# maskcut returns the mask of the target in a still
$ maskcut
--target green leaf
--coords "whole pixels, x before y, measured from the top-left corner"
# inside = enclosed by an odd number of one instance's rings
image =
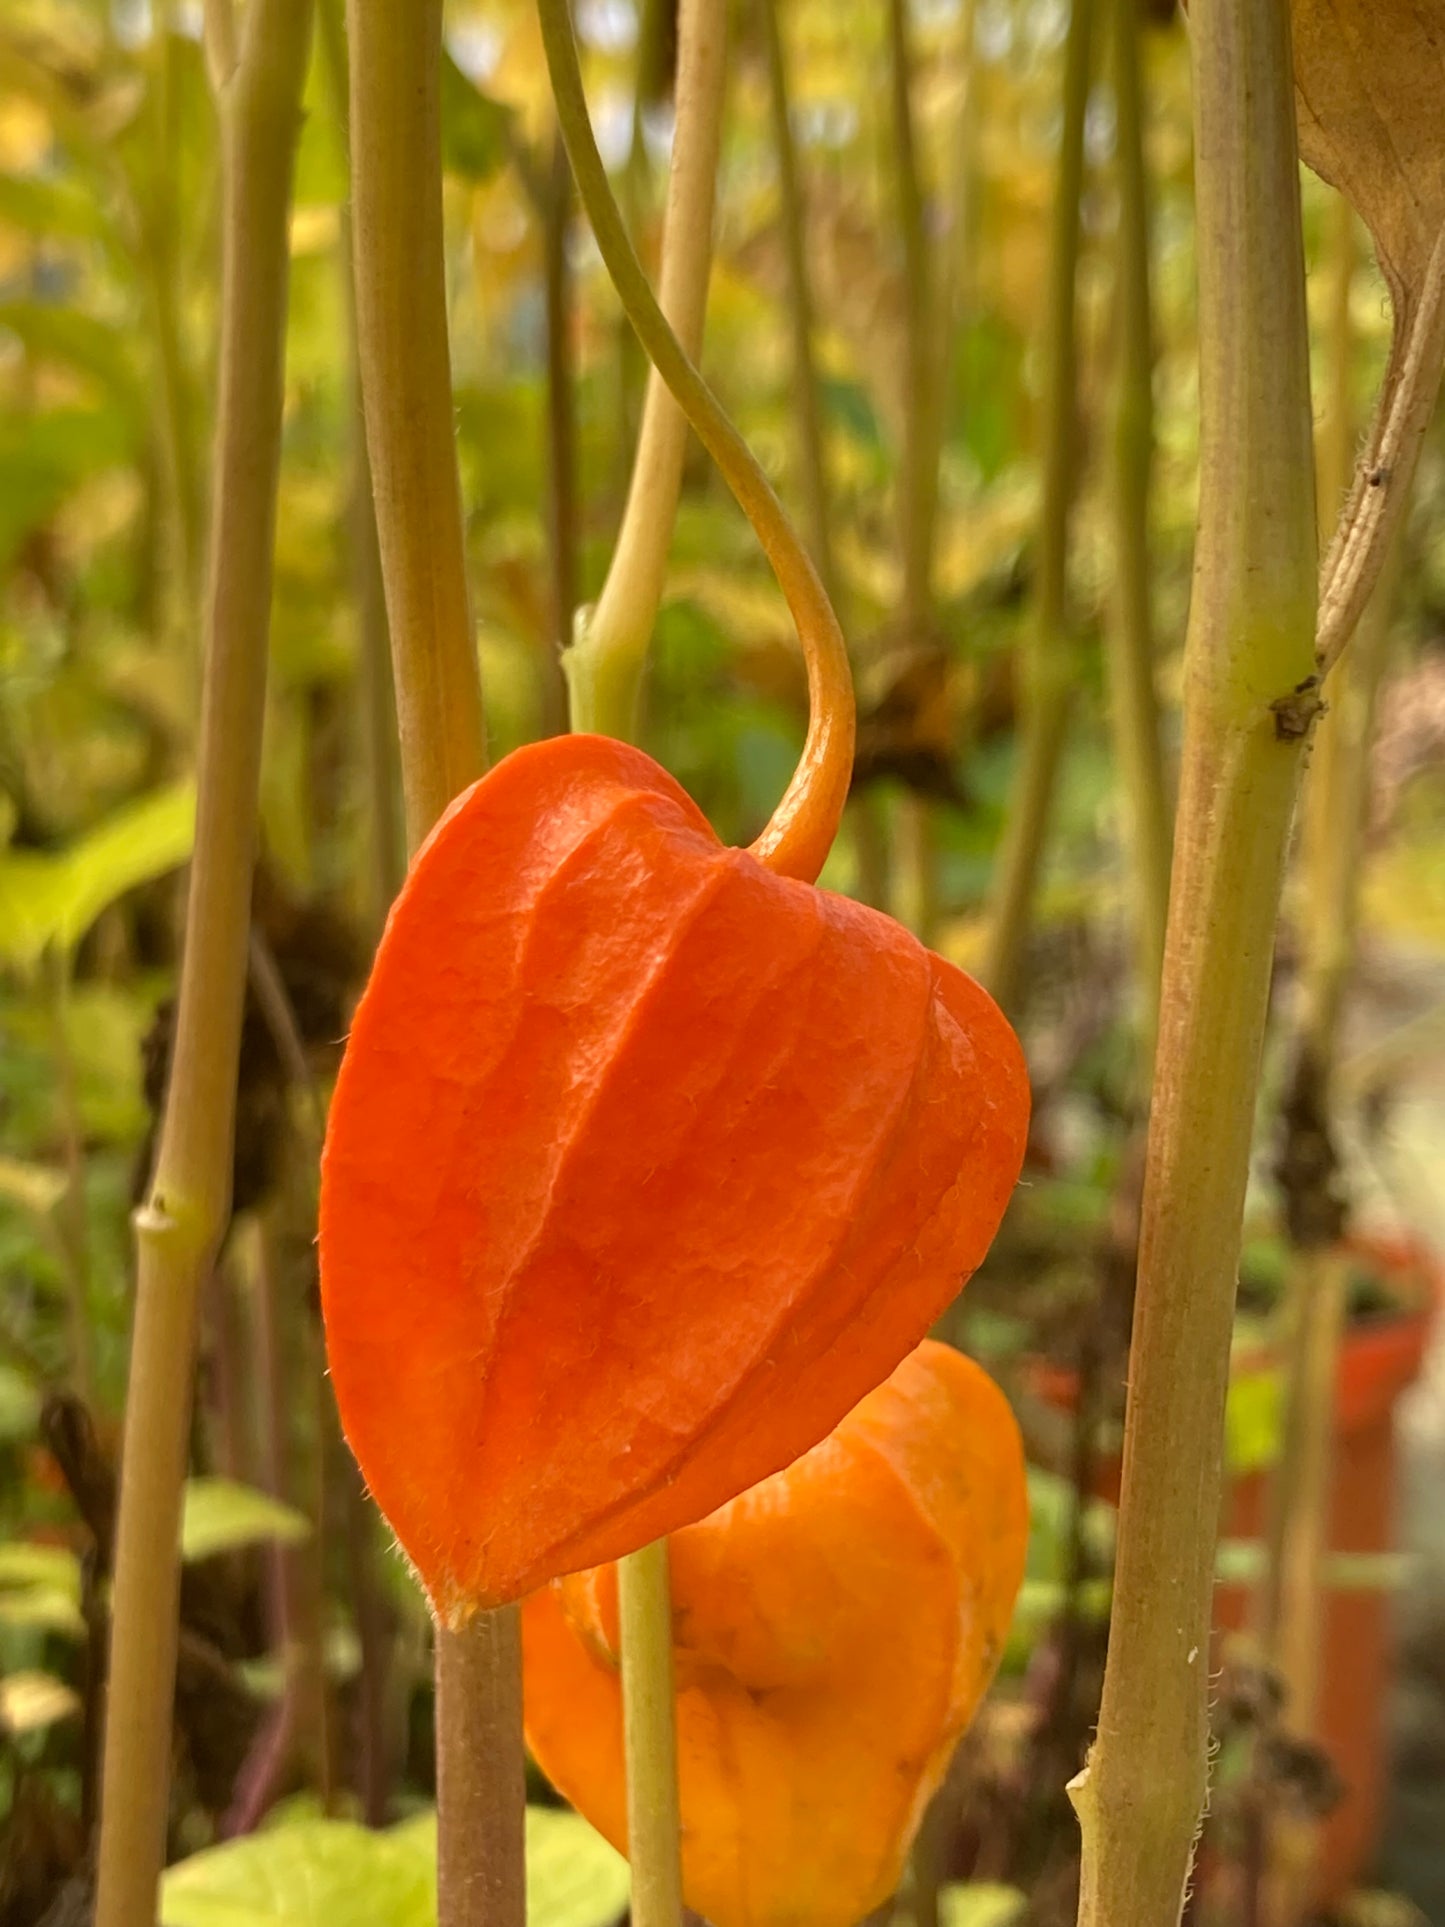
[[[161,1892],[161,1927],[407,1927],[435,1927],[435,1817],[429,1814],[385,1832],[371,1832],[350,1822],[308,1819],[277,1826],[192,1856],[164,1874]],[[627,1863],[575,1813],[529,1807],[527,1814],[528,1927],[605,1927],[621,1915],[629,1896]]]
[[[1418,1567],[1418,1560],[1408,1553],[1384,1551],[1376,1552],[1331,1552],[1321,1561],[1320,1583],[1328,1589],[1346,1591],[1399,1591],[1409,1584]],[[1256,1584],[1265,1574],[1267,1551],[1262,1541],[1229,1539],[1218,1543],[1214,1573],[1218,1582],[1243,1586]]]
[[[1010,1927],[1022,1917],[1026,1904],[1026,1897],[1020,1890],[1000,1883],[986,1882],[948,1883],[938,1893],[940,1927]]]
[[[37,1428],[41,1404],[40,1395],[28,1378],[14,1366],[0,1362],[0,1445],[33,1438]]]
[[[0,1543],[0,1624],[60,1634],[69,1637],[82,1637],[86,1628],[79,1608],[80,1588],[79,1564],[74,1554],[63,1547],[46,1546],[24,1541]]]
[[[376,1833],[350,1822],[319,1820],[278,1827],[201,1852],[175,1866],[162,1877],[160,1927],[377,1927],[430,1927],[435,1920],[434,1876],[427,1852],[391,1833]]]
[[[40,413],[12,409],[8,415],[0,414],[0,572],[8,568],[16,552],[30,532],[44,525],[82,483],[103,472],[128,463],[134,455],[140,431],[136,417],[110,399],[104,406],[56,408]]]
[[[1230,1383],[1226,1411],[1226,1458],[1229,1471],[1237,1476],[1272,1466],[1278,1459],[1282,1442],[1284,1385],[1278,1369],[1237,1374]]]
[[[186,782],[166,787],[120,809],[64,851],[8,850],[0,854],[0,960],[31,969],[51,942],[70,947],[76,944],[103,910],[129,890],[162,875],[186,860],[193,840],[195,800],[194,785]]]
[[[55,1167],[31,1161],[0,1155],[0,1201],[27,1211],[36,1217],[46,1218],[67,1189],[66,1175]]]
[[[56,177],[0,174],[0,222],[45,237],[50,243],[62,238],[91,239],[102,233],[107,225],[99,199],[72,180]]]
[[[25,1669],[0,1678],[0,1725],[14,1737],[35,1732],[80,1713],[81,1701],[73,1689],[44,1672]]]
[[[580,1815],[568,1810],[529,1808],[527,1818],[528,1927],[602,1927],[618,1918],[629,1902],[630,1875],[627,1863]]]
[[[293,1545],[309,1537],[311,1526],[303,1514],[267,1494],[237,1482],[217,1477],[197,1477],[186,1481],[181,1536],[182,1559],[190,1563],[269,1540]]]
[[[0,329],[13,333],[32,357],[58,362],[89,376],[118,397],[140,425],[146,420],[146,405],[125,340],[120,330],[82,311],[52,302],[13,300],[0,303]]]
[[[442,145],[444,165],[451,171],[480,181],[496,173],[507,160],[509,152],[508,127],[512,110],[485,95],[469,80],[449,53],[443,53],[441,84]]]

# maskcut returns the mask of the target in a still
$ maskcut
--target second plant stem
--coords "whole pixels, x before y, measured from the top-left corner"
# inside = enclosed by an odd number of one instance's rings
[[[1215,1544],[1222,1485],[1225,1407],[1242,1217],[1281,886],[1301,764],[1319,706],[1314,669],[1317,558],[1307,334],[1289,17],[1286,0],[1194,0],[1192,7],[1200,349],[1201,484],[1193,598],[1187,639],[1183,767],[1144,1190],[1111,1630],[1097,1740],[1072,1790],[1083,1832],[1080,1927],[1177,1927],[1206,1792],[1208,1691]]]
[[[443,243],[440,94],[442,17],[440,0],[350,0],[354,263],[361,384],[394,669],[408,840],[414,852],[452,798],[480,775],[485,763],[485,736],[476,647],[470,615],[453,423]],[[525,1775],[521,1728],[520,1645],[517,1609],[509,1606],[436,1627],[439,1927],[522,1927],[525,1920]]]
[[[252,0],[234,58],[229,43],[212,48],[221,119],[224,243],[213,507],[205,608],[205,656],[198,761],[198,806],[173,1054],[154,1173],[136,1222],[138,1276],[119,1498],[96,1909],[96,1927],[153,1927],[168,1819],[179,1578],[179,1529],[191,1410],[200,1294],[229,1217],[238,1054],[246,983],[282,409],[291,177],[310,27],[310,8],[290,0]]]

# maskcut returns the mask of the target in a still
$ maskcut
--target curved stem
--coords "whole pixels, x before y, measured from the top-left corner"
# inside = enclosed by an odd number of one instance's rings
[[[277,473],[280,454],[291,176],[310,29],[310,8],[293,0],[252,0],[234,65],[218,90],[222,140],[224,246],[213,518],[208,564],[197,814],[174,1049],[159,1147],[147,1200],[136,1215],[138,1283],[124,1434],[114,1584],[96,1913],[97,1927],[153,1927],[168,1812],[179,1583],[179,1526],[192,1401],[199,1296],[229,1216],[238,1056],[246,976],[270,609]]]
[[[584,616],[574,646],[564,655],[574,726],[630,739],[635,735],[640,683],[663,589],[686,448],[687,418],[655,368],[649,375],[631,483],[609,571],[595,607]],[[711,259],[716,175],[720,150],[726,70],[726,6],[722,0],[683,0],[679,12],[675,131],[668,186],[659,287],[660,308],[688,356],[695,360],[701,350]]]
[[[672,391],[745,512],[772,567],[796,623],[808,673],[810,712],[808,731],[798,769],[766,829],[751,847],[755,855],[780,874],[815,880],[836,833],[851,775],[855,723],[851,677],[843,636],[815,570],[755,458],[677,340],[653,297],[622,223],[591,128],[567,0],[537,0],[544,43],[560,123],[579,188],[602,255],[627,315],[654,365]]]
[[[1023,729],[1003,845],[996,863],[983,979],[1006,1011],[1016,1004],[1036,885],[1077,672],[1066,624],[1066,579],[1070,517],[1075,486],[1077,353],[1075,300],[1079,239],[1079,205],[1084,163],[1084,128],[1089,87],[1094,0],[1075,0],[1070,12],[1063,87],[1063,125],[1052,224],[1048,302],[1045,321],[1044,472],[1036,586],[1020,689]]]

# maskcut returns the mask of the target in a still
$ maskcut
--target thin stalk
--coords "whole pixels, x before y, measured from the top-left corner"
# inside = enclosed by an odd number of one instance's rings
[[[378,935],[406,872],[405,848],[398,804],[397,721],[389,634],[361,386],[351,209],[344,209],[338,251],[347,334],[349,451],[351,467],[346,514],[353,597],[358,621],[361,742],[368,808],[369,921]],[[348,73],[342,0],[323,0],[318,11],[319,36],[330,93],[349,158],[350,142]]]
[[[668,1543],[663,1539],[618,1562],[618,1595],[628,1820],[628,1852],[632,1873],[631,1915],[635,1927],[682,1927],[680,1833]]]
[[[354,257],[362,394],[375,488],[377,527],[392,643],[408,841],[413,853],[452,798],[480,775],[485,761],[485,733],[477,657],[468,608],[448,350],[441,194],[440,114],[441,0],[349,0]],[[438,1927],[522,1927],[525,1920],[525,1771],[521,1727],[520,1634],[515,1606],[435,1626],[438,1789]]]
[[[1337,1056],[1343,1001],[1355,957],[1362,850],[1368,806],[1369,760],[1377,693],[1387,658],[1399,542],[1395,543],[1347,653],[1326,683],[1328,708],[1319,728],[1305,796],[1301,1009],[1295,1105],[1299,1126],[1314,1142],[1306,1145],[1306,1196],[1290,1202],[1295,1245],[1288,1282],[1288,1363],[1282,1449],[1272,1483],[1263,1627],[1266,1656],[1283,1684],[1289,1730],[1310,1739],[1318,1736],[1324,1566],[1329,1554],[1338,1350],[1347,1319],[1348,1253],[1334,1234],[1344,1215],[1344,1200],[1336,1193],[1333,1136]],[[1319,1823],[1280,1813],[1271,1828],[1267,1913],[1275,1927],[1291,1927],[1308,1913]]]
[[[234,66],[219,76],[223,180],[222,322],[198,768],[198,804],[174,1051],[156,1162],[148,1197],[136,1216],[138,1284],[122,1458],[98,1870],[97,1927],[152,1927],[166,1836],[177,1625],[181,1493],[189,1434],[200,1293],[229,1215],[238,1050],[246,979],[281,426],[291,177],[310,27],[310,8],[296,0],[250,0]]]
[[[1172,807],[1165,780],[1155,681],[1148,522],[1153,443],[1153,348],[1151,318],[1148,188],[1144,147],[1140,0],[1112,0],[1119,198],[1120,202],[1116,263],[1116,346],[1112,495],[1115,547],[1115,593],[1107,650],[1114,741],[1124,790],[1132,857],[1136,954],[1149,1050],[1157,1030],[1159,986],[1167,915],[1172,835]]]
[[[855,728],[851,673],[842,634],[815,570],[753,454],[677,340],[657,304],[626,233],[592,132],[567,0],[538,0],[538,11],[559,122],[594,235],[628,319],[744,511],[778,581],[798,629],[810,689],[808,730],[794,777],[751,853],[778,873],[811,880],[817,877],[837,830],[851,778]]]
[[[440,131],[441,0],[348,0],[354,259],[358,339],[365,418],[398,705],[408,842],[414,850],[450,800],[479,774],[485,764],[485,729],[467,586],[461,501],[454,438],[444,267]]]
[[[596,605],[582,617],[575,642],[564,657],[573,726],[629,739],[636,735],[641,680],[664,584],[681,480],[688,428],[687,417],[655,367],[649,373],[636,455],[626,505],[608,573]],[[714,205],[726,74],[726,7],[721,0],[680,0],[674,147],[669,176],[659,291],[660,308],[691,361],[700,353],[711,262]]]
[[[1052,223],[1048,293],[1044,329],[1043,483],[1036,580],[1019,690],[1022,730],[1006,828],[991,895],[984,980],[1006,1009],[1016,1005],[1036,886],[1077,671],[1074,649],[1067,631],[1066,589],[1069,532],[1077,462],[1077,350],[1075,300],[1079,246],[1079,206],[1084,164],[1084,128],[1090,77],[1095,0],[1073,0],[1065,48],[1062,133]]]
[[[50,956],[50,1014],[66,1178],[65,1189],[55,1208],[65,1272],[70,1343],[70,1379],[77,1394],[93,1411],[96,1387],[94,1345],[89,1302],[90,1269],[89,1234],[85,1186],[85,1148],[73,1051],[70,1044],[68,1013],[72,959],[67,949],[57,945]]]
[[[960,86],[947,179],[946,249],[942,250],[938,302],[941,372],[946,372],[949,349],[958,320],[970,307],[975,297],[974,252],[978,220],[978,162],[981,119],[976,103],[976,0],[961,0],[957,30],[960,71]],[[936,436],[941,447],[945,425],[942,405],[937,412]]]
[[[804,210],[792,130],[786,60],[777,0],[761,0],[760,6],[768,67],[770,111],[779,181],[780,219],[788,286],[788,311],[792,340],[792,397],[801,474],[805,526],[813,560],[830,601],[838,608],[838,582],[830,522],[830,504],[817,373],[813,347],[813,300],[806,253]]]
[[[146,270],[156,358],[159,453],[167,559],[166,628],[186,651],[185,670],[193,693],[199,683],[193,636],[202,507],[192,429],[189,385],[182,344],[177,243],[180,225],[177,201],[179,121],[174,0],[169,0],[161,9],[153,47],[154,127],[155,147],[139,208],[140,244]]]
[[[1207,1709],[1214,1547],[1221,1495],[1225,1404],[1241,1226],[1280,889],[1304,750],[1320,704],[1313,667],[1317,563],[1306,318],[1288,0],[1195,0],[1192,9],[1201,410],[1201,484],[1194,589],[1187,640],[1183,766],[1144,1189],[1111,1631],[1097,1740],[1071,1791],[1083,1827],[1080,1927],[1177,1927],[1206,1789]]]
[[[890,95],[898,222],[903,245],[905,358],[899,498],[899,529],[903,568],[902,620],[909,635],[926,634],[932,623],[933,550],[938,494],[938,447],[931,430],[938,388],[934,334],[933,276],[917,157],[912,104],[912,61],[908,32],[907,0],[889,0],[888,25]]]
[[[566,657],[572,726],[628,737],[635,733],[642,672],[661,596],[681,480],[688,420],[655,368],[650,372],[632,481],[614,555],[598,604],[584,618],[576,641]],[[667,1543],[664,1539],[618,1562],[632,1913],[638,1927],[680,1927],[682,1915],[680,1845]],[[715,0],[683,0],[680,10],[675,125],[660,275],[660,305],[691,358],[700,351],[712,254],[712,231],[726,69],[726,8]]]
[[[552,649],[544,684],[544,719],[550,734],[566,727],[566,694],[562,663],[571,644],[578,597],[578,524],[576,435],[572,330],[572,281],[567,245],[572,199],[571,173],[561,135],[555,137],[543,209],[546,330],[548,485],[548,527],[552,596]]]

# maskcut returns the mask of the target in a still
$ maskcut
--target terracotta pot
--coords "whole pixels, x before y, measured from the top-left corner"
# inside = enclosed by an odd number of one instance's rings
[[[1445,1275],[1436,1259],[1417,1244],[1357,1237],[1349,1249],[1383,1279],[1399,1286],[1400,1310],[1363,1321],[1347,1331],[1337,1364],[1331,1550],[1343,1553],[1379,1553],[1392,1549],[1396,1492],[1395,1405],[1420,1372],[1437,1301],[1445,1294]],[[1347,1893],[1366,1870],[1376,1847],[1388,1769],[1386,1723],[1392,1660],[1393,1595],[1385,1588],[1340,1589],[1329,1589],[1324,1609],[1319,1737],[1347,1789],[1325,1825],[1320,1845],[1318,1899],[1323,1906]],[[1268,1472],[1261,1469],[1233,1480],[1224,1499],[1220,1537],[1257,1541],[1267,1528]],[[1243,1630],[1251,1620],[1250,1587],[1223,1583],[1215,1591],[1215,1622],[1220,1633]],[[1073,1374],[1042,1361],[1030,1380],[1039,1395],[1060,1408],[1072,1408],[1077,1382]],[[1122,1460],[1116,1453],[1098,1465],[1095,1494],[1117,1504]],[[1236,1369],[1261,1370],[1271,1363],[1267,1352],[1253,1351],[1236,1360]]]

